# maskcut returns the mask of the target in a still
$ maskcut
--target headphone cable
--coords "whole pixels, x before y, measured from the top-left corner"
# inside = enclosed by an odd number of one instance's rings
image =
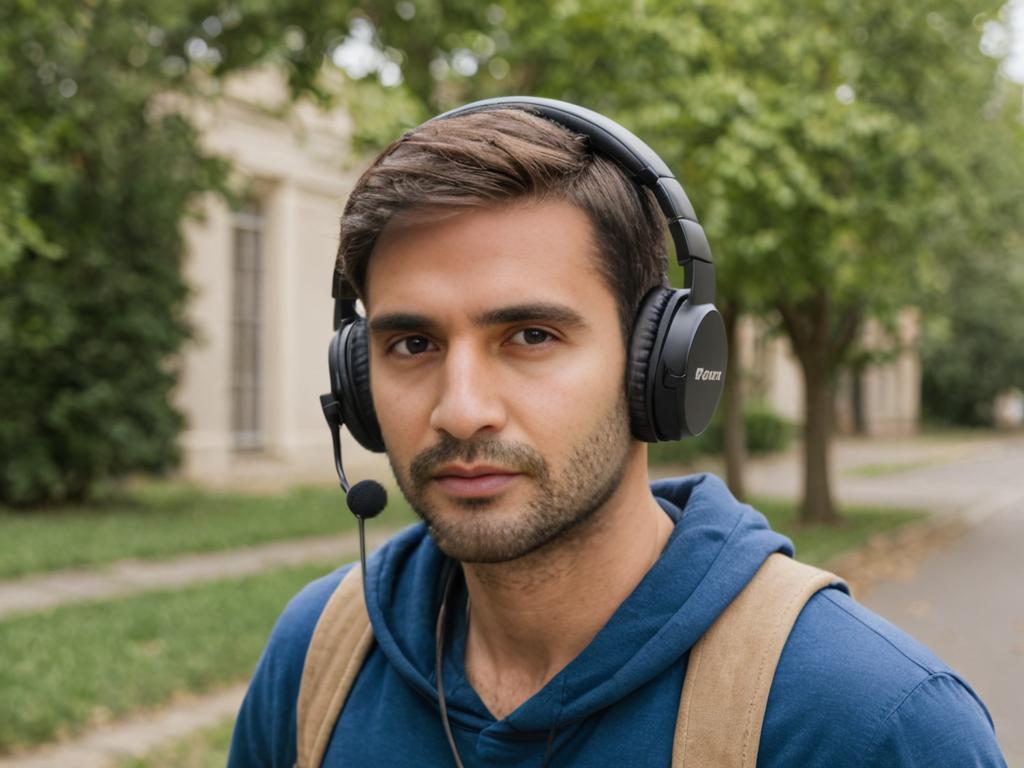
[[[443,650],[446,621],[447,606],[454,582],[455,570],[454,562],[450,562],[448,574],[444,588],[442,600],[437,619],[436,628],[436,637],[435,672],[437,684],[438,701],[442,723],[449,746],[457,768],[464,768],[454,738],[448,716],[444,692],[443,673]]]

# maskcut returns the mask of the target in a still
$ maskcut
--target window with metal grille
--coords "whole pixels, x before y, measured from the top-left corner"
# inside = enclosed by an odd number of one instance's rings
[[[261,407],[263,389],[262,364],[263,246],[264,218],[257,201],[250,201],[232,214],[233,239],[232,274],[232,355],[231,402],[233,445],[236,451],[259,451],[263,446]]]

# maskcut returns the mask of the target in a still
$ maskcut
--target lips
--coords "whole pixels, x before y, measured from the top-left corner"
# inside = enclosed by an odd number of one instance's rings
[[[478,498],[496,495],[511,486],[523,474],[503,467],[479,465],[475,466],[466,466],[448,465],[434,473],[433,479],[444,492],[452,496],[462,498]]]

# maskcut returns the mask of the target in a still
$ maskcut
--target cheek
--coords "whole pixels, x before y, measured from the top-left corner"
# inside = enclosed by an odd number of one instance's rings
[[[550,435],[559,442],[571,443],[578,438],[580,432],[589,432],[597,421],[604,419],[624,398],[624,355],[619,359],[608,350],[600,354],[573,356],[557,363],[550,368],[520,379],[512,394],[516,419],[534,433]]]
[[[376,414],[389,453],[404,453],[409,442],[417,439],[418,429],[429,422],[429,404],[424,387],[407,385],[400,386],[371,376],[371,391]]]

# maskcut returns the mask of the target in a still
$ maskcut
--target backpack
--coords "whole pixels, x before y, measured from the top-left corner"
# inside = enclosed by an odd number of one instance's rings
[[[770,555],[752,579],[691,649],[673,741],[672,768],[755,768],[764,713],[776,666],[792,627],[808,599],[820,589],[844,583],[834,575],[777,553]],[[297,768],[319,768],[345,701],[374,639],[364,600],[361,571],[358,566],[349,571],[331,596],[315,628],[304,665],[297,708]]]

